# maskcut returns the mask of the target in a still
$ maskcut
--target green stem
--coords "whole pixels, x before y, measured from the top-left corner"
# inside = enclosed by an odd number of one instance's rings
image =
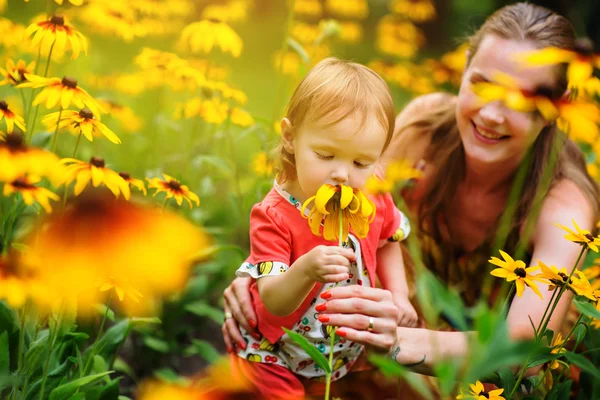
[[[25,116],[28,115],[28,105],[25,96],[24,90],[20,88],[19,92],[20,92],[23,105],[23,111]],[[27,122],[27,120],[24,121]],[[28,126],[25,127],[28,128]]]
[[[516,284],[513,284],[510,289],[508,294],[505,300],[501,309],[501,315],[503,315],[503,316],[507,313],[509,305],[509,302],[511,298],[515,291]]]
[[[102,334],[106,319],[107,319],[108,311],[110,310],[110,306],[113,295],[112,291],[108,299],[105,311],[98,333],[90,351],[90,355],[87,360],[83,372],[83,376],[87,375],[91,360],[95,357],[97,344]]]
[[[20,327],[18,349],[18,362],[17,371],[16,375],[19,376],[22,369],[23,363],[24,338],[25,334],[26,311],[27,303],[19,310],[20,323]],[[17,387],[14,387],[12,394],[12,399],[17,399],[17,391],[18,393]],[[21,392],[24,394],[24,391]]]
[[[62,106],[59,112],[58,118],[52,141],[51,151],[54,153],[56,149],[57,139],[59,126],[63,110]]]
[[[31,143],[34,127],[35,129],[35,124],[37,120],[37,117],[40,105],[38,104],[35,109],[33,120],[30,126],[30,132],[29,143]],[[49,66],[51,62],[51,57],[53,50],[53,49],[55,42],[53,42],[50,48],[46,64],[45,72],[44,73],[44,77],[47,77],[49,69]],[[37,64],[36,67],[37,69]],[[33,93],[32,96],[33,98]]]
[[[540,333],[539,329],[541,329],[541,322],[544,321],[550,308],[553,303],[554,299],[560,290],[556,288],[555,288],[552,295],[550,300],[547,305],[543,315],[540,321],[540,325],[535,329],[535,335],[536,339],[537,337]]]
[[[44,367],[43,372],[43,377],[40,392],[40,399],[44,399],[45,387],[48,375],[50,361],[52,357],[52,353],[56,339],[60,330],[61,319],[62,313],[62,304],[57,315],[55,324],[54,329],[51,329],[49,323],[50,335],[49,342],[48,353]]]

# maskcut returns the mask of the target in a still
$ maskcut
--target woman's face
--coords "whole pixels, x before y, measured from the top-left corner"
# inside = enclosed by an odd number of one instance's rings
[[[535,140],[546,123],[537,112],[528,113],[516,111],[508,108],[500,100],[482,105],[471,89],[471,85],[478,82],[495,81],[494,74],[499,72],[511,76],[523,90],[534,91],[541,86],[554,87],[557,81],[555,70],[550,66],[531,68],[522,68],[513,58],[519,53],[536,49],[534,43],[527,41],[518,41],[503,39],[494,35],[487,35],[481,42],[478,50],[464,74],[459,94],[456,115],[458,127],[464,147],[467,160],[479,165],[484,164],[501,164],[505,167],[518,164],[529,147]]]

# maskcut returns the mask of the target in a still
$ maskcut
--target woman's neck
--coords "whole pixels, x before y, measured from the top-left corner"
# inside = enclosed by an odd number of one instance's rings
[[[465,160],[465,177],[463,183],[468,188],[477,188],[477,190],[490,194],[499,192],[503,192],[510,189],[511,183],[519,164],[511,165],[507,165],[508,161],[494,164],[485,163],[467,158]]]

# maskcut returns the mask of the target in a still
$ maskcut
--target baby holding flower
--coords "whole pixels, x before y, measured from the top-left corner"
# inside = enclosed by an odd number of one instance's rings
[[[389,144],[394,130],[395,114],[393,101],[386,83],[373,71],[362,65],[329,57],[317,64],[297,87],[288,105],[286,117],[281,121],[282,138],[277,149],[279,166],[273,188],[262,201],[253,207],[250,218],[251,253],[235,274],[255,278],[251,290],[253,305],[259,321],[250,321],[263,336],[257,338],[242,332],[247,343],[239,343],[235,364],[243,369],[257,387],[257,391],[265,398],[304,398],[306,386],[310,379],[323,379],[326,373],[312,361],[309,355],[284,332],[283,327],[302,335],[322,353],[326,355],[333,351],[332,380],[340,379],[350,371],[364,350],[364,346],[344,339],[344,330],[335,331],[339,340],[330,349],[330,338],[335,328],[321,324],[329,317],[317,314],[327,306],[319,299],[327,299],[329,289],[335,286],[375,286],[377,276],[384,288],[390,291],[395,305],[400,309],[399,324],[403,326],[416,326],[417,315],[409,300],[401,250],[397,241],[404,239],[410,231],[408,219],[398,210],[389,194],[372,196],[368,200],[360,192],[374,173],[382,154]],[[337,201],[363,203],[366,211],[374,205],[372,220],[367,229],[351,228],[342,247],[331,241],[331,229],[323,236],[314,234],[323,229],[319,220],[307,222],[313,197],[325,183],[331,195],[337,190]],[[377,317],[354,322],[354,329],[364,331],[365,336],[383,328]],[[305,201],[309,207],[301,207]],[[324,218],[336,218],[330,214]]]

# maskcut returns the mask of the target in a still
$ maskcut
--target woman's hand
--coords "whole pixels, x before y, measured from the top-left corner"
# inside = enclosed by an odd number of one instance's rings
[[[396,339],[396,332],[399,321],[399,311],[392,298],[391,292],[382,289],[353,285],[354,286],[337,287],[325,292],[320,296],[327,301],[317,306],[317,310],[320,314],[319,319],[323,324],[337,326],[336,334],[349,340],[376,347],[389,352]]]
[[[224,304],[225,320],[222,328],[223,338],[229,353],[236,351],[236,348],[246,349],[246,343],[239,328],[240,325],[249,333],[259,340],[261,335],[256,331],[257,323],[257,318],[253,308],[250,293],[250,285],[253,278],[236,278],[224,291]]]

